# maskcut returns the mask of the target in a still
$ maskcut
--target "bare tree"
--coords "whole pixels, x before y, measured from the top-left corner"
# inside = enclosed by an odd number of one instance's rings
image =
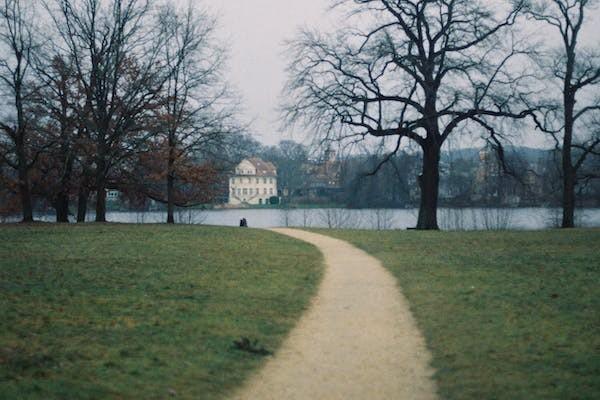
[[[185,209],[178,209],[176,213],[177,217],[177,222],[180,224],[186,224],[190,225],[195,224],[203,224],[207,217],[207,216],[202,210],[187,208]]]
[[[36,141],[32,136],[31,122],[29,117],[25,111],[27,102],[32,92],[32,88],[28,80],[31,70],[32,53],[35,49],[36,45],[32,31],[32,12],[21,0],[2,0],[0,4],[0,89],[2,96],[8,99],[7,115],[0,116],[0,135],[6,138],[0,137],[0,155],[6,163],[17,171],[19,192],[23,217],[23,222],[33,222],[33,209],[29,173],[34,164],[41,150],[35,145]]]
[[[586,21],[586,15],[598,2],[591,0],[540,0],[528,2],[527,13],[534,19],[542,21],[560,33],[562,48],[550,54],[546,59],[547,77],[559,82],[562,93],[562,104],[547,108],[544,117],[544,131],[552,135],[557,149],[561,152],[562,198],[562,228],[575,227],[576,187],[582,181],[587,181],[592,178],[600,178],[598,172],[584,171],[585,162],[591,155],[600,156],[600,97],[597,93],[600,83],[600,48],[592,49],[581,48],[580,35]]]
[[[282,226],[287,227],[293,226],[294,225],[293,218],[293,210],[288,206],[290,205],[286,204],[281,207],[279,211],[280,215],[280,219]]]
[[[151,122],[151,110],[155,108],[162,89],[171,72],[161,58],[166,36],[161,28],[152,23],[149,0],[55,0],[49,8],[56,27],[74,63],[78,84],[82,87],[85,98],[85,106],[82,111],[82,119],[85,123],[85,128],[95,147],[93,165],[95,173],[94,183],[96,194],[96,222],[106,222],[106,190],[110,183],[110,174],[146,143]]]
[[[77,107],[77,84],[72,62],[55,49],[40,53],[35,62],[36,79],[40,87],[35,96],[32,111],[40,116],[40,122],[37,128],[46,143],[50,145],[47,156],[42,158],[41,169],[45,170],[44,193],[56,209],[56,221],[62,223],[69,223],[69,206],[72,189],[74,168],[77,157],[78,128]]]
[[[440,222],[442,229],[449,230],[460,231],[465,230],[466,214],[466,210],[462,208],[446,208],[442,210],[440,217]]]
[[[484,230],[505,230],[509,229],[511,225],[512,215],[511,209],[507,208],[496,208],[484,207],[479,210]]]
[[[383,209],[379,208],[375,209],[367,210],[371,229],[378,230],[390,230],[394,225],[394,213],[392,209]]]
[[[515,72],[516,60],[525,52],[510,31],[523,7],[522,2],[506,3],[471,0],[340,0],[335,3],[352,6],[355,25],[369,25],[363,30],[349,28],[330,36],[307,31],[291,44],[293,60],[289,67],[290,79],[287,86],[287,101],[284,107],[286,119],[291,124],[301,122],[317,130],[323,140],[359,141],[368,138],[393,138],[394,149],[384,162],[401,149],[402,139],[407,138],[419,146],[423,154],[422,172],[419,178],[421,197],[417,229],[438,229],[437,215],[439,183],[439,166],[441,145],[456,131],[464,133],[474,128],[484,132],[500,148],[500,134],[494,121],[500,118],[524,119],[530,112],[518,90],[528,76]]]
[[[358,229],[362,224],[361,214],[353,210],[342,208],[325,208],[318,210],[317,216],[321,225],[324,227],[331,229]]]
[[[232,119],[234,111],[227,104],[227,89],[222,80],[221,75],[224,58],[224,51],[216,42],[214,35],[215,19],[204,12],[196,9],[190,1],[187,10],[181,12],[173,6],[163,6],[159,17],[160,23],[167,35],[169,45],[164,47],[164,55],[166,66],[171,72],[163,90],[161,106],[158,111],[162,122],[159,126],[164,129],[166,140],[166,183],[167,223],[174,223],[174,206],[185,207],[187,202],[192,202],[196,199],[177,199],[176,184],[183,170],[182,165],[200,154],[218,146],[223,137],[237,129]]]

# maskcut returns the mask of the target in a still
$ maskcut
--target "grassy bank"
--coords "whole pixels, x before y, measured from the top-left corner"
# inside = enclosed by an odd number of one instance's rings
[[[432,351],[441,397],[447,399],[600,399],[600,230],[556,231],[541,232],[409,232],[319,231],[350,241],[380,259],[397,278]]]
[[[62,226],[43,225],[27,227],[0,226],[0,399],[42,399],[61,398],[80,399],[115,398],[162,399],[167,397],[212,399],[219,398],[241,383],[250,371],[258,367],[267,357],[235,348],[231,343],[244,337],[259,341],[250,350],[274,350],[302,312],[315,289],[321,273],[320,254],[309,245],[267,232],[250,229],[116,225]]]

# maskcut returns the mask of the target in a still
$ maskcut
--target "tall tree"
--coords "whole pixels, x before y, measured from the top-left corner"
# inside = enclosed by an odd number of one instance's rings
[[[52,51],[37,58],[35,65],[37,79],[41,86],[35,97],[35,105],[33,111],[42,117],[38,129],[42,136],[53,144],[45,160],[46,176],[46,195],[56,210],[56,222],[69,223],[69,206],[73,183],[73,176],[75,164],[77,157],[77,135],[79,120],[77,113],[78,101],[77,83],[73,64],[70,59],[66,59],[58,52]]]
[[[584,171],[584,164],[591,155],[600,156],[600,130],[596,127],[600,118],[600,96],[596,93],[600,86],[600,48],[588,49],[582,47],[580,38],[586,19],[586,14],[598,3],[591,0],[541,0],[528,2],[527,13],[537,20],[545,22],[559,33],[562,41],[562,48],[547,57],[545,66],[549,71],[547,78],[558,81],[562,94],[562,103],[557,107],[552,107],[546,111],[543,130],[551,134],[561,155],[562,195],[562,228],[572,228],[575,224],[576,188],[581,181],[587,181],[592,177],[600,178],[600,174]]]
[[[164,61],[161,57],[163,48],[166,44],[164,31],[153,23],[150,3],[146,0],[55,0],[51,13],[58,31],[74,62],[77,79],[85,94],[85,106],[82,110],[82,119],[85,123],[85,128],[94,145],[94,159],[96,202],[96,222],[106,222],[106,191],[111,173],[116,170],[146,142],[151,111],[155,107],[163,87],[171,71],[164,67]]]
[[[197,162],[208,149],[218,147],[226,135],[236,130],[233,120],[233,109],[227,105],[228,100],[227,91],[221,76],[224,59],[224,50],[218,45],[214,36],[215,19],[206,13],[194,7],[192,1],[184,11],[170,5],[163,6],[159,15],[160,24],[167,35],[168,45],[164,49],[165,67],[171,71],[163,90],[161,105],[157,111],[162,122],[157,125],[165,137],[163,143],[166,147],[166,187],[167,223],[175,223],[174,215],[175,205],[184,206],[188,203],[193,204],[200,200],[180,195],[183,191],[176,188],[178,183],[185,185],[198,171],[208,171],[201,168],[192,168],[191,163]],[[202,177],[197,177],[191,181],[197,181]],[[185,193],[194,194],[187,189]]]
[[[338,0],[336,4],[350,6],[350,19],[355,26],[367,26],[363,29],[354,28],[342,29],[335,35],[305,32],[291,44],[293,59],[289,67],[291,77],[287,86],[287,101],[284,108],[288,123],[300,122],[313,127],[326,140],[361,140],[365,138],[394,138],[394,154],[400,150],[402,139],[407,138],[419,146],[423,154],[422,172],[419,178],[421,197],[417,229],[438,229],[437,214],[440,172],[439,167],[441,146],[451,134],[475,128],[491,136],[496,144],[501,145],[494,120],[502,117],[525,118],[529,112],[517,90],[527,76],[514,73],[516,60],[524,53],[510,31],[523,7],[522,2],[488,2],[472,0]]]
[[[26,7],[28,2],[23,2],[19,0],[1,0],[0,5],[0,90],[3,96],[10,99],[5,115],[0,116],[0,135],[4,135],[7,139],[0,138],[0,155],[6,163],[17,171],[18,181],[18,187],[21,203],[23,222],[33,222],[33,208],[29,173],[39,154],[40,149],[35,146],[36,141],[32,136],[31,121],[25,110],[27,102],[32,92],[32,88],[28,81],[31,70],[32,54],[36,46],[33,33],[31,8]]]

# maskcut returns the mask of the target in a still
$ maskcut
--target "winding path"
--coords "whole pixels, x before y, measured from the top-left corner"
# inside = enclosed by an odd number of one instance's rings
[[[325,274],[317,294],[309,308],[272,359],[234,395],[232,399],[255,400],[289,400],[294,399],[321,400],[384,399],[407,400],[436,399],[436,390],[432,378],[433,371],[429,366],[430,354],[410,312],[407,302],[400,292],[393,276],[381,266],[379,261],[346,242],[321,235],[293,229],[274,229],[274,231],[314,244],[324,255],[326,264]]]

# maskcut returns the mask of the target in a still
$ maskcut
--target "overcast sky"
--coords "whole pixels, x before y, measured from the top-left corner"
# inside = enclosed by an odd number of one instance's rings
[[[228,79],[241,95],[244,108],[243,118],[252,121],[252,129],[257,139],[266,144],[277,144],[280,140],[291,138],[299,141],[303,140],[304,132],[281,132],[276,109],[286,79],[284,45],[285,40],[293,38],[298,30],[304,26],[327,31],[339,22],[341,12],[333,12],[328,8],[332,0],[204,0],[200,2],[219,18],[220,35],[229,48]],[[585,44],[598,43],[600,35],[600,23],[590,23],[583,36]],[[535,137],[529,135],[526,145],[544,145]],[[590,16],[596,21],[600,21],[600,12],[597,8]]]
[[[281,132],[276,109],[286,77],[285,68],[284,41],[293,37],[302,26],[324,27],[334,18],[332,13],[327,12],[329,0],[204,0],[203,4],[207,5],[219,17],[220,33],[229,46],[229,63],[228,67],[230,81],[242,96],[245,110],[244,117],[253,122],[252,127],[257,139],[266,144],[275,144],[291,135]],[[301,140],[300,135],[293,135],[295,140]]]

